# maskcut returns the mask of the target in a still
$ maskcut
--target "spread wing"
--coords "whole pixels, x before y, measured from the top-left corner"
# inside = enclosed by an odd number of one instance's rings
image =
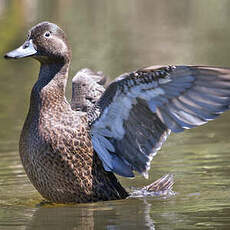
[[[164,142],[171,131],[178,132],[203,124],[210,120],[214,119],[225,110],[229,109],[230,99],[230,68],[222,68],[199,66],[153,66],[122,75],[110,84],[102,96],[93,108],[88,114],[91,127],[91,131],[93,146],[103,163],[105,169],[127,177],[134,177],[133,170],[137,171],[147,177],[151,159],[156,153]]]
[[[106,81],[106,77],[104,76],[102,72],[95,72],[87,68],[83,69],[82,69],[78,72],[77,73],[72,80],[72,95],[71,106],[73,110],[81,111],[83,112],[87,112],[96,102],[101,96],[105,90],[104,85]]]

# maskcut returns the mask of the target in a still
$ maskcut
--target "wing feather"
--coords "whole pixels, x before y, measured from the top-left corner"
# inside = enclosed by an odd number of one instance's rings
[[[95,72],[89,69],[85,68],[78,71],[72,80],[72,93],[71,106],[73,110],[81,111],[83,112],[87,112],[96,102],[101,96],[105,90],[106,89],[102,86],[104,85],[106,81],[106,77],[104,76],[102,72]]]
[[[162,145],[171,131],[176,132],[181,132],[185,129],[189,129],[206,123],[207,121],[215,119],[218,115],[229,109],[230,101],[230,68],[225,68],[198,66],[151,66],[134,72],[123,74],[110,84],[102,96],[88,114],[93,144],[95,149],[103,163],[106,170],[115,172],[122,176],[133,177],[133,171],[137,171],[146,177],[150,166],[150,162]]]

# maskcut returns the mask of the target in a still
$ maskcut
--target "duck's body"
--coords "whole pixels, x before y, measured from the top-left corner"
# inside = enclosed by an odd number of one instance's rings
[[[150,161],[164,142],[171,131],[178,132],[203,124],[210,120],[215,118],[221,113],[229,108],[230,100],[230,68],[220,68],[192,66],[155,66],[124,74],[111,83],[103,94],[104,89],[96,90],[96,94],[84,93],[86,101],[81,94],[72,99],[72,109],[65,97],[65,90],[71,56],[71,52],[64,33],[59,27],[52,23],[44,22],[32,28],[25,43],[19,48],[6,54],[6,58],[19,58],[31,56],[40,61],[41,65],[39,76],[31,92],[30,107],[20,138],[19,150],[23,165],[30,180],[43,197],[51,201],[60,203],[85,202],[126,198],[128,194],[116,179],[113,172],[126,177],[134,177],[133,170],[137,171],[145,176],[150,167]],[[171,177],[165,177],[148,187],[148,190],[170,189],[173,183]],[[99,100],[94,100],[99,98],[101,91],[102,95]]]
[[[19,147],[19,152],[26,172],[30,180],[38,191],[47,199],[57,203],[84,202],[125,198],[128,194],[121,186],[113,174],[104,170],[100,161],[94,151],[89,133],[89,128],[86,113],[74,111],[71,108],[65,97],[65,85],[67,77],[68,66],[65,65],[58,67],[50,65],[49,68],[45,65],[41,65],[39,78],[32,90],[30,108],[21,135]],[[44,81],[44,79],[49,79],[49,81]]]

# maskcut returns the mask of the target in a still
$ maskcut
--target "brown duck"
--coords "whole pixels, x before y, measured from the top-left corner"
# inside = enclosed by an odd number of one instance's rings
[[[147,178],[151,160],[164,142],[171,131],[178,132],[203,124],[215,118],[230,107],[230,68],[194,66],[153,66],[121,75],[110,84],[105,91],[88,98],[89,91],[77,91],[84,89],[84,83],[81,87],[75,86],[72,102],[72,109],[65,97],[65,90],[71,57],[71,51],[64,33],[57,25],[47,22],[42,22],[31,29],[25,42],[21,47],[6,54],[6,58],[19,58],[32,57],[38,60],[41,65],[38,79],[33,88],[31,94],[29,111],[21,133],[19,151],[24,168],[30,180],[43,197],[53,202],[63,203],[78,202],[87,202],[125,198],[129,195],[117,180],[113,173],[127,177],[134,177],[133,171],[137,171]],[[171,188],[172,184],[171,177],[167,176],[145,188],[152,191]],[[87,76],[89,72],[83,71],[78,77],[83,73]]]

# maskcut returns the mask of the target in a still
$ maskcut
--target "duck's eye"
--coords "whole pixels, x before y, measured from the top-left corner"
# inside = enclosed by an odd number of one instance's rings
[[[44,36],[48,38],[49,36],[50,38],[51,34],[48,30],[47,32],[45,32]]]

